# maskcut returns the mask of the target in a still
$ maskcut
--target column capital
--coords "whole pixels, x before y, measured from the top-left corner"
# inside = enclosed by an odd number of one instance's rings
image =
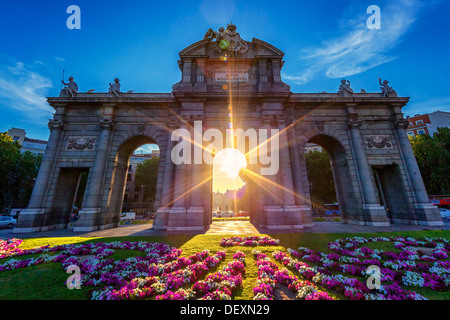
[[[180,121],[178,117],[174,115],[173,115],[169,117],[169,120],[168,125],[169,129],[175,130],[175,129],[179,128],[180,124]]]
[[[395,128],[401,128],[406,129],[409,125],[409,121],[403,118],[393,118],[392,121]]]
[[[114,122],[112,120],[104,118],[105,119],[100,120],[99,122],[99,126],[103,129],[107,129],[112,130],[114,125]]]
[[[271,115],[262,115],[261,118],[261,124],[262,126],[267,125],[269,125],[270,126],[272,122],[273,116]]]
[[[348,121],[348,125],[350,129],[358,129],[362,124],[362,120],[361,120],[356,117],[350,117]]]
[[[57,130],[63,130],[64,126],[64,122],[63,120],[51,119],[50,119],[48,123],[48,129],[49,127],[50,131]]]
[[[193,123],[193,116],[191,115],[181,115],[181,119],[180,119],[182,124],[191,126]]]
[[[280,126],[281,125],[287,125],[285,124],[289,122],[289,121],[288,117],[284,115],[275,115],[275,119],[276,123]]]
[[[193,123],[195,121],[203,121],[205,117],[203,114],[199,114],[195,115],[192,115],[192,119]]]

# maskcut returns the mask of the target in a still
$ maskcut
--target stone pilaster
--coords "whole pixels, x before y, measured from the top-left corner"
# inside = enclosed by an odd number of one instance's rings
[[[258,62],[259,82],[259,91],[266,91],[267,89],[270,85],[268,81],[267,68],[267,60],[263,59],[259,59]]]
[[[187,164],[183,163],[175,165],[174,182],[174,188],[172,206],[169,212],[168,223],[167,231],[171,231],[186,230],[186,202],[187,198],[186,189],[187,183],[186,179],[187,175]],[[180,129],[186,130],[190,132],[189,128],[191,121],[191,116],[182,116],[182,119],[180,123]],[[181,139],[185,139],[184,137]]]
[[[290,159],[289,140],[288,142],[286,123],[286,117],[279,115],[275,117],[279,132],[279,167],[281,184],[282,188],[284,219],[284,227],[290,229],[299,229],[303,228],[300,208],[296,204],[293,179],[292,174],[292,169]]]
[[[175,172],[175,166],[172,160],[172,150],[175,142],[171,139],[173,131],[178,128],[180,124],[178,119],[176,116],[172,116],[169,121],[167,132],[167,136],[166,153],[165,158],[166,160],[164,170],[162,193],[162,197],[161,204],[156,213],[153,225],[154,229],[166,230],[168,226],[168,222],[169,214],[173,201],[174,189],[174,183],[173,179]]]
[[[205,59],[198,59],[196,60],[197,66],[197,78],[195,83],[194,86],[196,89],[196,91],[206,91],[207,89],[207,87],[205,81],[205,73],[206,63]]]
[[[197,156],[201,156],[203,152],[202,146],[194,144],[193,145],[194,152],[192,154],[192,158],[190,167],[191,177],[189,185],[190,189],[190,205],[187,210],[186,221],[186,227],[190,229],[199,230],[203,230],[204,226],[204,221],[205,209],[202,202],[203,192],[203,185],[205,177],[203,159],[202,159],[201,163],[195,163],[195,157],[196,153],[201,153]],[[203,136],[203,132],[194,132],[198,129],[195,125],[195,121],[203,121],[203,115],[199,114],[192,116],[192,124],[194,124],[191,133],[192,138],[193,140],[196,134]]]

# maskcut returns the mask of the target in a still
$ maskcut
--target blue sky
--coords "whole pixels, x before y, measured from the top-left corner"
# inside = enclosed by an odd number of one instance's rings
[[[342,78],[349,79],[356,93],[363,87],[367,92],[379,92],[378,78],[387,79],[399,95],[411,97],[409,105],[403,109],[405,114],[410,115],[438,110],[450,112],[450,94],[448,76],[450,72],[450,3],[446,1],[393,0],[385,1],[374,0],[364,1],[343,0],[339,1],[268,1],[264,0],[190,1],[88,1],[70,0],[48,1],[0,0],[0,131],[6,131],[12,127],[25,128],[28,136],[37,139],[48,139],[47,123],[53,110],[46,102],[46,96],[59,96],[62,69],[65,69],[65,81],[72,74],[81,91],[106,92],[114,78],[119,76],[123,91],[132,90],[139,92],[170,92],[172,85],[180,80],[181,76],[177,63],[179,51],[202,38],[210,27],[216,30],[232,21],[243,39],[249,41],[256,38],[269,42],[285,52],[285,64],[282,71],[284,81],[290,84],[292,92],[336,92]],[[70,30],[66,27],[67,7],[74,4],[81,8],[81,30]],[[368,5],[378,5],[381,9],[381,30],[367,30],[366,21],[370,15],[366,12]]]

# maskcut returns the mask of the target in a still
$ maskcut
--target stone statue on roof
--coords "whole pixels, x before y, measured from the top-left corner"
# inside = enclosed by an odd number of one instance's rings
[[[109,83],[109,89],[108,93],[112,93],[116,95],[116,97],[118,97],[120,93],[120,85],[119,80],[120,79],[116,78],[114,79],[114,83]]]
[[[343,97],[352,96],[353,94],[353,89],[351,89],[350,85],[350,81],[345,79],[341,79],[341,84],[338,91],[339,96]]]
[[[78,86],[74,81],[72,76],[70,76],[68,80],[70,82],[66,83],[65,83],[63,79],[61,83],[68,87],[66,87],[61,90],[60,96],[69,96],[73,97],[77,94],[78,90]]]
[[[381,86],[380,88],[382,92],[383,97],[389,97],[393,96],[396,97],[397,95],[397,94],[393,88],[387,84],[390,82],[386,80],[385,79],[382,83],[380,76],[379,79],[379,83]]]

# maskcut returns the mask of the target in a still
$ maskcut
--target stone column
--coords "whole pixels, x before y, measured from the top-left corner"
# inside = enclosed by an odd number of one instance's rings
[[[359,129],[362,124],[362,121],[358,119],[356,113],[352,112],[353,106],[349,108],[349,125],[351,141],[358,173],[360,180],[360,184],[364,201],[362,210],[363,212],[363,221],[349,221],[349,223],[357,223],[376,226],[389,226],[389,221],[385,208],[379,204],[376,196],[375,189],[372,179],[371,173],[371,169],[368,163],[362,142]]]
[[[303,229],[300,209],[296,204],[294,193],[294,187],[290,157],[289,143],[288,141],[286,125],[286,116],[277,115],[275,118],[278,126],[279,134],[279,166],[281,185],[282,189],[284,218],[284,226],[288,229]]]
[[[186,176],[187,164],[183,163],[175,165],[174,180],[174,186],[173,199],[172,206],[169,212],[168,225],[167,231],[173,231],[184,230],[186,226]],[[190,116],[183,116],[183,119],[180,123],[180,129],[184,129],[189,131]]]
[[[303,155],[299,151],[296,133],[295,130],[295,124],[293,116],[288,120],[289,122],[287,129],[287,135],[289,143],[291,169],[294,189],[293,189],[296,195],[296,203],[300,210],[302,219],[302,223],[304,227],[313,227],[314,225],[310,203],[308,199],[310,198],[309,192],[306,194],[304,193],[303,184],[301,173],[300,161],[303,161],[303,157],[302,159],[299,158]]]
[[[192,164],[190,165],[191,171],[190,191],[190,206],[187,210],[186,223],[186,227],[190,230],[203,230],[204,226],[204,218],[205,210],[202,203],[203,191],[203,185],[205,176],[204,173],[204,166],[202,157],[203,153],[202,146],[193,143]],[[195,115],[191,118],[194,125],[191,134],[193,140],[197,134],[203,138],[203,128],[202,131],[195,132],[195,130],[201,130],[195,124],[196,121],[203,121],[203,115]],[[196,156],[201,158],[201,163],[195,163],[195,153],[200,153]],[[203,143],[199,141],[194,141],[197,143]]]
[[[293,194],[293,189],[294,189],[292,177],[292,173],[290,161],[290,156],[285,122],[286,120],[284,116],[277,115],[275,117],[279,132],[279,167],[281,179],[281,183],[283,188],[282,193],[283,197],[283,201],[285,205],[295,205],[295,198]]]
[[[45,206],[45,201],[48,190],[49,181],[55,168],[55,164],[58,150],[63,132],[64,123],[63,120],[51,119],[48,124],[48,126],[51,132],[47,145],[35,183],[28,207],[27,209],[21,211],[15,228],[13,233],[19,233],[40,231],[46,211]]]
[[[154,220],[153,227],[155,229],[166,230],[168,226],[168,220],[170,209],[172,205],[174,189],[174,175],[175,167],[174,163],[171,158],[172,149],[175,143],[171,139],[173,130],[177,129],[179,126],[179,120],[175,117],[171,117],[169,121],[168,127],[164,171],[162,193],[161,205],[158,209]]]
[[[263,175],[260,171],[261,180],[260,178],[259,184],[264,195],[262,199],[263,201],[264,214],[261,220],[262,226],[269,229],[275,229],[278,225],[282,226],[285,225],[283,208],[282,207],[282,193],[278,186],[277,188],[278,183],[277,178],[279,171],[275,174],[271,175]],[[271,132],[272,126],[273,115],[262,115],[261,119],[262,123],[262,129],[267,130],[267,138],[268,142],[264,145],[269,153],[269,144],[271,147],[273,141],[269,140],[272,136]],[[260,147],[258,151],[261,158],[261,140],[259,143]]]
[[[97,149],[94,166],[89,173],[89,185],[86,190],[86,196],[85,207],[80,210],[79,215],[80,217],[75,224],[74,231],[89,231],[96,230],[99,217],[101,213],[101,205],[100,205],[102,193],[102,188],[104,185],[104,177],[106,164],[109,153],[109,148],[113,126],[113,122],[110,115],[107,115],[104,119],[99,122],[99,126],[102,128]]]
[[[443,223],[438,208],[430,203],[417,162],[406,131],[409,122],[397,113],[396,117],[394,116],[393,122],[404,164],[409,177],[410,183],[414,194],[415,200],[414,208],[416,212],[417,221],[412,220],[412,223],[423,225],[441,226]]]

